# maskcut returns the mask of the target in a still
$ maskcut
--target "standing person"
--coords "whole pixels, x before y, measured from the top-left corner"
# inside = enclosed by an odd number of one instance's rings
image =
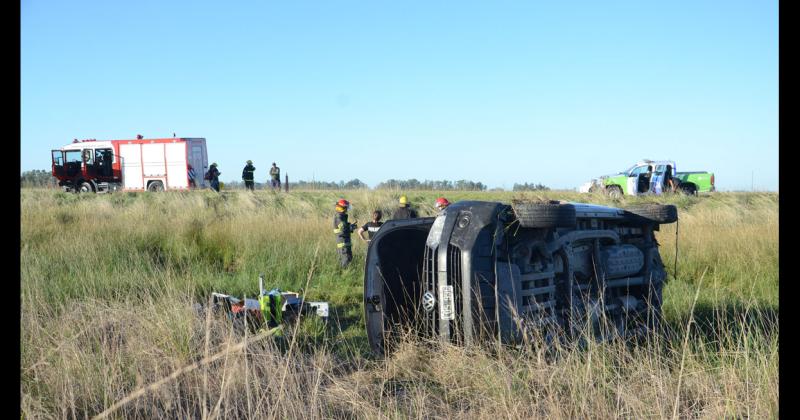
[[[219,182],[219,176],[221,173],[217,168],[217,163],[212,163],[206,175],[206,179],[210,181],[211,190],[212,189],[218,192],[220,191]]]
[[[372,221],[367,223],[360,227],[357,233],[360,238],[366,242],[370,242],[379,229],[383,222],[380,221],[382,217],[382,212],[379,210],[374,210],[372,217],[373,217]],[[367,238],[364,238],[363,234],[366,230],[367,234]]]
[[[271,167],[269,173],[271,177],[271,185],[273,190],[277,189],[279,192],[281,187],[280,182],[280,168],[276,166],[276,162],[273,162]]]
[[[399,199],[399,207],[394,213],[392,219],[404,219],[417,218],[417,212],[411,208],[408,202],[408,198],[403,194]]]
[[[197,187],[196,182],[196,174],[191,164],[188,164],[187,167],[189,184],[190,188],[195,188]]]
[[[672,193],[675,193],[677,189],[677,184],[672,172],[673,172],[671,165],[667,165],[666,168],[664,178],[664,187],[668,187]]]
[[[435,206],[439,212],[439,213],[443,212],[446,207],[450,205],[450,203],[447,199],[443,197],[438,197],[435,202]]]
[[[246,165],[243,170],[242,174],[242,178],[245,184],[246,189],[254,191],[254,172],[256,168],[252,164],[252,160],[247,160]]]
[[[336,236],[336,245],[338,253],[340,257],[340,264],[342,268],[346,267],[352,260],[352,255],[351,232],[356,228],[356,224],[349,223],[347,211],[350,209],[350,203],[344,199],[340,199],[335,206],[336,213],[333,220],[333,231]]]

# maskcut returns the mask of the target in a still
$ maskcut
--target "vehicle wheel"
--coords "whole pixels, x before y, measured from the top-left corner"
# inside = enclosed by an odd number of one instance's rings
[[[148,185],[147,190],[153,192],[159,192],[164,191],[164,187],[162,182],[160,181],[153,181]]]
[[[606,191],[609,196],[614,199],[618,199],[622,198],[623,194],[623,193],[620,187],[616,185],[613,185],[606,188]]]
[[[690,185],[682,185],[678,188],[683,194],[688,195],[697,195],[696,187],[694,185],[688,184]]]
[[[634,206],[624,209],[629,213],[652,222],[663,223],[674,223],[678,218],[676,206],[672,205],[648,204]]]
[[[522,227],[531,228],[544,228],[567,227],[572,227],[576,225],[576,219],[575,206],[551,201],[552,202],[529,202],[517,203],[512,206],[515,214]]]
[[[87,193],[94,192],[92,185],[88,182],[82,182],[78,190],[79,193]]]

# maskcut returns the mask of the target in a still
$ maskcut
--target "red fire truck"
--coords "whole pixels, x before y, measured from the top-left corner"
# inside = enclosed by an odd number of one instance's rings
[[[203,175],[207,169],[208,161],[205,138],[169,138],[149,139],[140,138],[133,140],[76,140],[72,143],[52,151],[52,173],[58,180],[61,187],[66,191],[82,192],[143,191],[186,190],[190,188],[190,178],[189,169],[193,167],[195,187],[200,188],[205,186]]]

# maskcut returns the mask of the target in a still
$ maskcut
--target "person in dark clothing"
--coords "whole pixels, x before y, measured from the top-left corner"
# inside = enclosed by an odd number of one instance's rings
[[[209,170],[208,169],[207,177],[210,182],[211,189],[212,189],[218,192],[220,191],[219,182],[219,175],[222,173],[218,169],[216,163],[212,163]]]
[[[244,168],[242,174],[242,178],[245,184],[246,189],[254,191],[254,172],[256,168],[252,164],[252,160],[247,160],[247,164]]]
[[[673,175],[672,165],[667,165],[664,176],[664,191],[667,187],[672,193],[676,192],[677,188],[677,184],[675,179]]]
[[[342,268],[346,267],[352,260],[352,254],[351,233],[356,229],[357,225],[349,223],[347,211],[349,210],[350,206],[349,202],[344,199],[340,199],[335,206],[336,213],[333,220],[333,231],[336,236],[336,245],[340,258],[340,264]]]
[[[417,218],[418,216],[416,211],[409,206],[407,197],[404,194],[399,200],[400,207],[395,211],[392,218],[395,219],[404,219]]]
[[[360,227],[357,233],[360,238],[366,242],[370,242],[379,229],[383,222],[380,221],[382,217],[382,212],[379,210],[375,210],[373,213],[373,220],[367,223]],[[366,239],[362,233],[367,232],[367,237]]]

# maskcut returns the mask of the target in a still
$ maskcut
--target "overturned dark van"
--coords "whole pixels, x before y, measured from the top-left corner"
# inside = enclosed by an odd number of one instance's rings
[[[368,252],[365,270],[364,298],[368,338],[373,351],[382,354],[398,333],[408,332],[446,342],[467,345],[486,339],[498,340],[510,344],[519,343],[536,333],[546,337],[569,337],[589,329],[596,338],[642,336],[659,321],[665,272],[654,234],[660,224],[676,222],[677,210],[674,206],[652,204],[623,209],[587,204],[550,201],[507,204],[496,202],[462,201],[450,205],[436,217],[387,221],[372,239]]]

